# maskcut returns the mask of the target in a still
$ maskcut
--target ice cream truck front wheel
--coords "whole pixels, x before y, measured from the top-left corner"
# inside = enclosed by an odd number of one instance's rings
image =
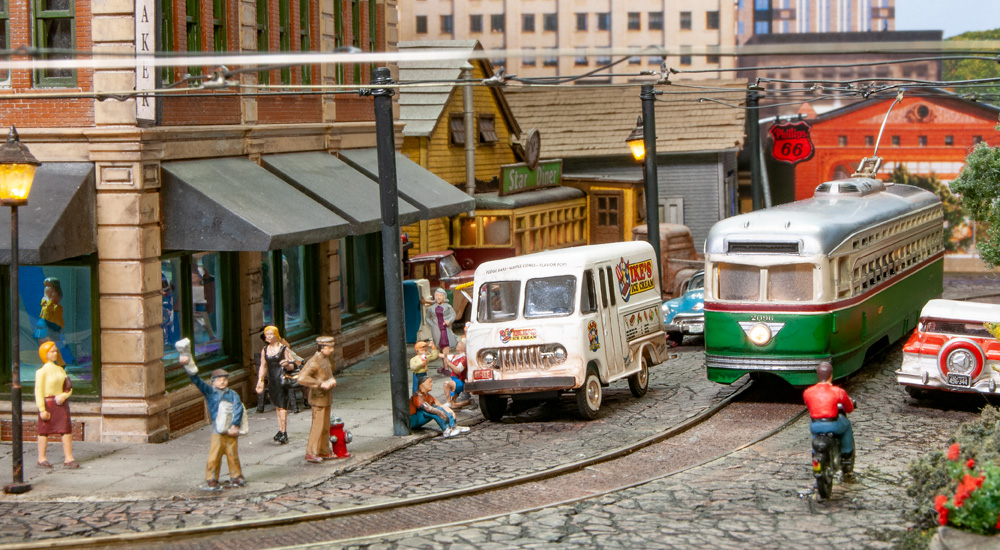
[[[484,417],[493,422],[500,422],[506,411],[508,406],[508,398],[505,396],[489,395],[480,395],[479,399],[481,411]]]
[[[576,390],[576,399],[579,413],[585,419],[590,420],[597,417],[602,401],[602,391],[600,379],[596,368],[592,364],[588,369],[583,385]]]

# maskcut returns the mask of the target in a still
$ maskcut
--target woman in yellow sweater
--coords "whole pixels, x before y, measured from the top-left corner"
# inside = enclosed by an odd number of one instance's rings
[[[42,343],[39,349],[39,356],[45,363],[35,374],[35,398],[39,413],[37,433],[38,451],[38,466],[45,468],[53,467],[46,458],[47,440],[49,435],[61,435],[64,452],[64,468],[75,469],[79,467],[72,454],[72,428],[68,400],[72,392],[71,382],[61,365],[62,359],[54,341]]]

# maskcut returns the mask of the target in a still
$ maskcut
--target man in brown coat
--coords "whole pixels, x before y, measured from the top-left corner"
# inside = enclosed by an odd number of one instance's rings
[[[324,460],[338,458],[332,452],[329,439],[330,423],[330,411],[332,402],[331,389],[336,386],[336,381],[333,375],[333,364],[330,358],[334,351],[334,338],[327,336],[317,338],[318,350],[305,364],[298,378],[299,384],[310,388],[309,401],[311,405],[312,421],[307,443],[305,461],[312,463],[320,463]]]

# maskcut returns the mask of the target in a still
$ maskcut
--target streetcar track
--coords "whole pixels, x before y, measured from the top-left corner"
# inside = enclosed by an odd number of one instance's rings
[[[129,547],[139,544],[146,546],[159,543],[172,547],[238,531],[246,532],[251,539],[253,531],[320,522],[326,520],[401,509],[490,492],[560,476],[629,455],[639,450],[673,438],[708,420],[724,409],[754,386],[753,382],[748,382],[728,396],[684,421],[661,432],[638,441],[597,455],[544,470],[479,485],[414,497],[319,512],[285,515],[279,517],[255,519],[251,522],[235,521],[204,526],[93,537],[79,537],[0,545],[4,550],[19,550],[33,548],[82,548]],[[327,481],[336,483],[336,477]],[[230,539],[227,548],[234,542]]]

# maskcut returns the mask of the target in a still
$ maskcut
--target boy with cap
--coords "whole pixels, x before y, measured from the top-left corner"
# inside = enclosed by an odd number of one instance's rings
[[[332,452],[329,438],[330,428],[330,411],[332,403],[331,389],[337,385],[333,373],[333,363],[330,358],[334,352],[335,341],[333,337],[323,336],[316,339],[318,348],[315,354],[308,360],[298,376],[299,385],[310,388],[310,400],[312,415],[312,423],[307,442],[305,460],[310,463],[320,463],[324,460],[350,457],[349,453],[342,457],[338,457]]]
[[[245,411],[238,394],[234,391],[228,388],[228,372],[221,369],[214,370],[211,375],[211,386],[198,376],[198,369],[190,353],[190,341],[184,338],[175,344],[180,353],[179,362],[185,369],[192,381],[205,397],[207,402],[211,423],[213,430],[206,470],[206,482],[208,490],[220,490],[218,479],[222,456],[227,457],[231,486],[244,487],[245,483],[238,455],[238,438]]]
[[[410,361],[409,367],[412,372],[412,393],[417,393],[421,380],[427,376],[427,371],[428,363],[438,358],[439,353],[430,340],[417,342],[414,347],[416,354]]]

